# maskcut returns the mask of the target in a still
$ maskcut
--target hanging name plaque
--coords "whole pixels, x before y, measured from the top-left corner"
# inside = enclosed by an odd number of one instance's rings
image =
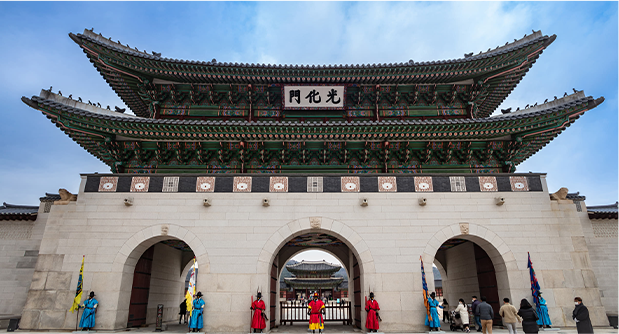
[[[298,109],[302,110],[313,109],[344,109],[346,92],[345,86],[328,86],[324,85],[306,86],[302,86],[283,86],[282,91],[282,97],[284,109]]]

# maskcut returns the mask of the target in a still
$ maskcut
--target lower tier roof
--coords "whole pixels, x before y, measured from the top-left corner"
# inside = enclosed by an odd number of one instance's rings
[[[583,114],[603,102],[604,98],[586,97],[582,91],[535,107],[497,116],[475,119],[392,120],[352,122],[268,122],[147,119],[115,112],[73,101],[44,90],[40,95],[21,99],[25,103],[40,111],[77,143],[109,166],[113,172],[255,172],[329,172],[348,173],[371,172],[377,173],[396,172],[513,172],[516,166],[538,151]]]

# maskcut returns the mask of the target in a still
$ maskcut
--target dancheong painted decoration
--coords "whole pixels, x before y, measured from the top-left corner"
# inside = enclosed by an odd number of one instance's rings
[[[529,107],[503,110],[499,115],[491,116],[556,37],[544,35],[539,31],[496,49],[454,60],[389,64],[320,66],[312,65],[275,65],[188,61],[164,58],[160,54],[141,52],[110,40],[86,29],[82,34],[70,34],[105,80],[132,111],[132,115],[120,109],[112,110],[43,90],[40,95],[22,99],[27,105],[39,110],[76,142],[109,166],[114,173],[479,173],[514,172],[517,165],[538,151],[584,113],[602,103],[604,98],[587,97],[582,90]]]

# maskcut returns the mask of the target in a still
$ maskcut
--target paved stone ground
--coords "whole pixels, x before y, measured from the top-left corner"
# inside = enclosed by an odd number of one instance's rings
[[[308,330],[307,324],[296,324],[294,325],[280,326],[269,333],[276,334],[311,334]],[[331,324],[326,324],[324,334],[340,334],[344,333],[357,334],[361,334],[361,331],[350,326]],[[153,333],[155,329],[154,325],[148,327],[136,328],[114,331],[98,331],[98,333],[125,333],[140,334]],[[167,323],[168,327],[167,333],[188,333],[187,325],[180,325],[175,322],[173,323]],[[594,327],[595,334],[618,334],[619,332],[611,327]],[[553,334],[578,334],[575,327],[562,328],[559,332],[553,331],[545,333]],[[31,333],[35,334],[44,332],[50,334],[65,334],[73,332],[71,331],[56,331],[52,332],[40,331],[27,331],[19,330],[15,333]],[[508,334],[508,329],[502,329],[498,327],[493,327],[493,333],[500,334]],[[445,334],[454,333],[462,333],[462,331],[450,332],[448,324],[442,323]],[[470,334],[477,334],[476,330],[472,330]],[[520,329],[518,334],[524,334]],[[546,332],[540,331],[541,334]],[[217,333],[208,333],[211,334],[219,334]],[[425,334],[428,332],[421,332]]]

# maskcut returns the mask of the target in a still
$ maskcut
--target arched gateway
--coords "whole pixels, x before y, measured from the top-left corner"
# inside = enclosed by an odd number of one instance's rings
[[[531,298],[526,255],[530,252],[554,325],[573,326],[570,314],[576,293],[587,301],[594,325],[606,324],[605,313],[617,313],[616,304],[603,304],[595,273],[606,266],[618,266],[588,252],[616,252],[616,243],[596,243],[596,233],[584,209],[565,196],[565,189],[550,197],[543,173],[515,173],[517,166],[544,146],[586,112],[600,105],[605,98],[587,97],[582,90],[529,108],[506,109],[499,115],[491,116],[557,36],[545,36],[539,31],[494,50],[450,61],[352,66],[291,66],[182,61],[139,52],[87,30],[70,36],[134,114],[105,109],[47,90],[21,101],[38,110],[75,141],[110,167],[113,174],[83,174],[77,198],[67,195],[43,209],[47,223],[19,327],[26,329],[75,329],[75,316],[68,311],[75,293],[80,262],[85,254],[83,292],[96,291],[100,303],[95,329],[118,329],[139,325],[153,325],[153,307],[164,304],[164,320],[173,320],[183,294],[187,264],[194,255],[199,266],[196,285],[206,298],[204,332],[247,332],[250,328],[250,299],[261,287],[270,315],[270,328],[278,325],[277,280],[285,260],[306,246],[294,244],[294,238],[323,234],[343,247],[321,246],[341,259],[351,277],[355,324],[364,329],[365,313],[362,309],[366,294],[372,289],[381,308],[380,332],[425,332],[420,257],[424,260],[430,290],[434,288],[430,266],[439,262],[451,304],[475,290],[492,295],[492,300]],[[613,282],[603,281],[606,296],[617,292],[616,275]],[[464,259],[471,277],[462,280]]]

